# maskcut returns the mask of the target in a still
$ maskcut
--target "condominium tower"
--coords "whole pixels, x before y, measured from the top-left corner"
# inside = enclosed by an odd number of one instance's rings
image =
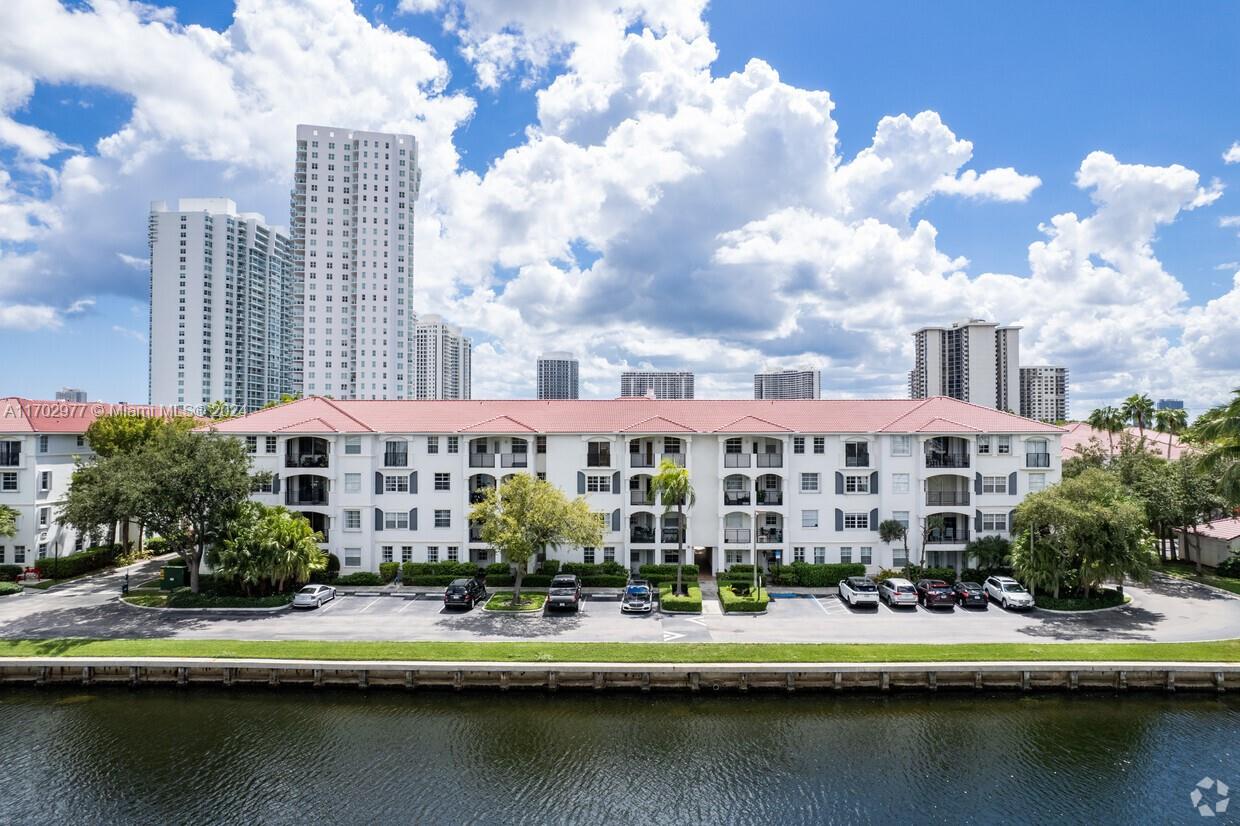
[[[537,399],[579,399],[579,363],[570,352],[556,351],[545,353],[537,359]]]
[[[449,324],[437,315],[429,314],[414,320],[412,390],[414,398],[428,400],[471,399],[471,340],[463,335],[460,328]]]
[[[55,401],[64,401],[76,403],[84,403],[88,401],[87,392],[79,388],[63,387],[55,393]]]
[[[1040,365],[1038,366],[1020,367],[1020,415],[1034,419],[1051,422],[1062,421],[1068,419],[1068,369],[1063,367]]]
[[[821,387],[820,370],[786,370],[781,372],[759,373],[754,374],[754,399],[820,399]]]
[[[694,399],[694,373],[686,371],[627,371],[622,373],[620,397],[642,397],[652,391],[656,399]]]
[[[415,331],[412,307],[414,206],[420,186],[417,146],[412,135],[363,131],[334,127],[298,125],[296,131],[296,164],[291,206],[295,280],[305,301],[300,304],[293,372],[300,393],[341,398],[390,399],[425,397],[415,394],[413,360]]]
[[[149,401],[156,404],[197,406],[220,400],[250,412],[295,390],[293,364],[298,294],[289,239],[255,213],[238,213],[234,202],[224,198],[183,198],[171,209],[165,201],[152,202],[149,220],[150,278],[149,352]]]
[[[924,327],[915,332],[915,365],[909,376],[910,399],[945,396],[1010,412],[1017,412],[1020,408],[1019,389],[1019,327],[1002,325],[977,319],[953,323],[950,327]]]

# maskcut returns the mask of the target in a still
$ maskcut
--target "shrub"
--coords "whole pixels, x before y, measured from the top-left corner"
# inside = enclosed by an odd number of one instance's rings
[[[14,582],[22,575],[24,568],[20,565],[6,565],[0,565],[0,582]]]
[[[923,579],[937,579],[945,581],[950,585],[957,581],[957,573],[955,569],[947,567],[926,567],[909,565],[905,567],[902,572],[904,577],[914,582]]]
[[[1011,576],[1012,572],[1010,568],[990,568],[986,569],[972,568],[966,568],[961,571],[956,581],[973,582],[980,584],[984,582],[987,577],[998,575]]]
[[[561,567],[561,561],[553,559],[547,559],[540,564],[537,570],[537,574],[554,575],[560,571]]]
[[[289,604],[293,598],[292,594],[279,594],[262,597],[251,597],[232,594],[224,594],[215,592],[194,594],[187,587],[173,591],[169,596],[165,606],[175,608],[221,608],[244,607],[276,607]]]
[[[13,594],[20,593],[24,590],[23,587],[15,582],[5,581],[0,582],[0,596],[4,596]]]
[[[765,589],[761,589],[756,593],[751,592],[749,588],[737,586],[724,586],[719,589],[720,598],[724,612],[747,612],[751,613],[765,611],[770,600],[769,594]]]
[[[384,562],[379,564],[379,575],[383,582],[388,583],[392,582],[396,577],[397,572],[400,570],[400,563],[394,562]]]
[[[429,576],[455,578],[476,576],[480,568],[476,563],[447,561],[434,563],[422,563],[406,562],[401,565],[402,580],[409,583],[416,578]]]
[[[507,563],[498,562],[490,564],[484,569],[485,573],[488,578],[495,576],[511,576],[511,566]]]
[[[601,576],[616,576],[627,577],[627,571],[623,566],[614,561],[602,562],[604,563],[592,564],[571,562],[565,563],[560,567],[560,572],[575,574],[584,579],[588,577]]]
[[[1223,576],[1240,578],[1240,554],[1234,554],[1219,564],[1216,569],[1217,574]]]
[[[41,579],[61,579],[76,576],[105,568],[113,562],[119,549],[115,546],[101,546],[58,558],[48,557],[36,560],[35,567]]]
[[[1100,593],[1096,593],[1085,596],[1077,595],[1062,596],[1057,599],[1049,595],[1037,595],[1035,599],[1037,607],[1051,610],[1072,611],[1087,610],[1118,606],[1124,603],[1123,593],[1115,589],[1107,589]]]
[[[355,572],[337,578],[336,583],[340,585],[351,586],[374,586],[383,585],[384,581],[380,575],[372,572]]]
[[[771,579],[775,584],[808,587],[823,587],[834,586],[841,580],[851,576],[864,576],[866,572],[863,564],[853,563],[812,564],[807,563],[796,562],[782,567],[772,574]]]
[[[599,574],[599,575],[581,577],[581,583],[583,587],[624,587],[628,581],[628,577],[624,575]]]
[[[689,584],[687,595],[675,595],[670,592],[674,582],[660,586],[660,605],[662,610],[673,611],[696,612],[700,613],[702,609],[702,600],[700,587],[695,584]]]
[[[144,549],[152,555],[160,555],[170,550],[167,539],[161,536],[155,536],[145,540]]]
[[[881,569],[878,573],[873,576],[873,578],[876,583],[880,583],[889,579],[903,577],[902,571],[897,569]]]
[[[673,564],[652,564],[639,566],[639,577],[657,585],[675,582],[677,565]],[[690,583],[696,582],[699,575],[697,567],[693,565],[681,565],[683,580]]]

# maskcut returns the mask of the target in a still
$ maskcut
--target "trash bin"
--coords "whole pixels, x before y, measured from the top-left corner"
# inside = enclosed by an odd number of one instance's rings
[[[187,568],[182,565],[168,565],[161,568],[162,578],[160,585],[161,590],[172,590],[186,585],[187,581]]]

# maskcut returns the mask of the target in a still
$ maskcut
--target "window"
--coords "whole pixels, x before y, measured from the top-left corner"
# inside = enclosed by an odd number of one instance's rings
[[[817,510],[801,510],[801,526],[804,528],[816,528],[819,526]]]
[[[844,479],[844,489],[846,494],[870,493],[869,486],[870,479],[869,475],[847,475]]]
[[[384,492],[388,493],[399,492],[409,492],[409,476],[402,474],[398,475],[386,475],[384,478]]]
[[[459,550],[458,546],[449,546],[446,548],[448,561],[455,562],[459,561]]]
[[[438,546],[428,546],[427,551],[427,561],[431,563],[435,563],[439,561]]]
[[[826,550],[825,546],[815,546],[813,551],[814,557],[814,564],[826,564]]]
[[[38,526],[40,529],[44,529],[48,527],[50,519],[50,508],[46,507],[42,507],[38,509]]]
[[[793,438],[793,452],[796,454],[805,454],[805,437],[798,436]]]
[[[345,567],[361,567],[361,548],[344,548],[345,557],[344,562]]]
[[[547,443],[546,436],[535,436],[536,446],[536,453],[541,454],[546,454],[547,450]]]
[[[536,473],[537,478],[542,481],[546,481],[546,472],[540,471]]]
[[[892,437],[892,456],[911,456],[912,450],[912,437],[909,435],[898,435]]]
[[[1007,531],[1007,513],[998,513],[988,514],[984,513],[982,516],[982,527],[983,531],[988,531],[1003,532]]]
[[[250,454],[257,454],[257,436],[245,436],[246,451]]]
[[[44,492],[50,491],[52,486],[52,471],[42,471],[39,475],[39,491]]]
[[[893,567],[900,568],[907,566],[909,562],[908,554],[902,545],[898,545],[893,548]]]
[[[0,444],[0,466],[15,467],[20,465],[21,442],[17,441],[2,441]]]
[[[611,546],[605,546],[603,549],[603,559],[604,563],[610,563],[615,561],[615,548]]]
[[[587,467],[610,467],[610,443],[594,441],[588,444],[587,463]]]
[[[991,454],[992,441],[990,436],[979,436],[977,439],[977,453],[981,455]]]
[[[344,476],[344,489],[346,493],[359,493],[361,490],[361,473],[346,473]]]
[[[852,548],[848,546],[840,547],[840,560],[841,564],[851,564],[852,560]]]
[[[85,437],[82,435],[78,435],[76,438],[76,447],[85,447]]]
[[[1008,435],[995,436],[996,442],[997,454],[1010,454],[1011,450],[1011,437]]]
[[[733,565],[742,564],[743,558],[743,551],[735,549],[727,549],[725,555],[725,560],[727,565]]]
[[[0,474],[0,491],[9,492],[13,492],[18,490],[18,476],[17,472],[4,472]]]
[[[450,490],[450,474],[445,472],[438,472],[434,474],[434,490],[439,491],[446,491]]]
[[[436,509],[434,512],[434,527],[439,528],[447,528],[451,527],[451,511],[447,509]]]
[[[1046,474],[1042,473],[1029,473],[1029,490],[1031,493],[1043,490],[1046,486]]]
[[[892,511],[892,520],[898,522],[907,530],[909,526],[909,511]]]
[[[801,546],[793,546],[793,561],[796,563],[805,563],[805,549]]]
[[[585,564],[589,564],[591,565],[595,563],[595,549],[592,547],[583,547],[583,560]]]
[[[848,467],[869,467],[868,447],[868,443],[864,442],[847,442],[845,445],[845,465]]]
[[[384,465],[392,467],[402,467],[407,466],[408,461],[407,444],[404,440],[390,440],[385,443]]]
[[[844,513],[844,528],[847,530],[864,529],[868,529],[869,525],[869,516],[865,513]]]
[[[437,454],[439,451],[439,440],[438,436],[427,436],[427,454]]]
[[[859,548],[860,556],[860,563],[866,565],[872,564],[872,547],[864,546]]]
[[[892,475],[892,487],[893,493],[902,494],[907,494],[910,490],[910,475],[906,473],[898,473]]]
[[[361,436],[345,436],[344,451],[346,455],[361,455]]]
[[[665,550],[663,553],[663,560],[665,564],[679,564],[679,554],[677,550]]]
[[[815,436],[813,439],[813,450],[814,454],[825,454],[825,437],[821,436]]]
[[[1007,494],[1007,476],[985,476],[983,479],[982,493],[987,494]]]
[[[599,475],[591,475],[586,477],[586,488],[587,492],[610,492],[611,488],[611,484],[610,477]]]
[[[346,510],[343,512],[344,522],[344,529],[356,531],[361,529],[361,514],[360,510]]]
[[[38,437],[38,453],[47,453],[49,449],[49,437],[46,435],[42,435]]]
[[[409,528],[409,513],[405,511],[395,511],[393,512],[384,512],[384,528],[389,530],[394,529],[405,530]]]
[[[460,440],[459,436],[447,436],[447,452],[450,454],[459,454]]]
[[[381,561],[385,563],[389,563],[393,562],[393,546],[382,546],[381,551]]]
[[[268,476],[265,480],[254,484],[253,492],[258,493],[274,493],[274,476]]]
[[[820,491],[819,482],[819,473],[802,473],[800,477],[800,490],[804,493],[816,493]]]
[[[268,454],[275,454],[277,451],[277,437],[273,436],[265,436],[265,452]]]

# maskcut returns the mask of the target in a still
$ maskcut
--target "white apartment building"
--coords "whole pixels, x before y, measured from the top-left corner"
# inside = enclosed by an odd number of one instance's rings
[[[248,412],[295,390],[291,368],[297,297],[289,240],[256,213],[238,213],[234,202],[225,198],[181,198],[173,209],[164,201],[152,201],[149,219],[150,278],[149,355],[149,399],[152,404],[199,406],[222,400]]]
[[[72,527],[58,523],[58,509],[66,498],[77,459],[93,455],[83,434],[99,415],[121,411],[152,415],[151,407],[40,400],[9,397],[0,399],[0,504],[14,508],[18,514],[16,535],[11,537],[0,536],[0,564],[32,565],[40,557],[67,555],[86,546],[88,539],[79,535]]]
[[[1036,366],[1020,367],[1020,383],[1021,415],[1027,418],[1053,422],[1068,420],[1068,402],[1069,394],[1068,369],[1064,367],[1038,365]]]
[[[909,396],[914,399],[945,396],[1010,412],[1020,411],[1019,387],[1019,327],[1002,325],[978,319],[956,322],[949,327],[924,327],[913,333],[915,364],[909,375]]]
[[[346,398],[401,399],[414,397],[413,362],[415,331],[412,304],[414,251],[413,232],[414,208],[420,186],[417,146],[414,136],[299,124],[296,130],[296,166],[291,208],[295,276],[304,298],[295,335],[294,378],[300,392]]]
[[[537,361],[537,388],[536,399],[579,399],[579,363],[571,352],[554,351],[542,354]]]
[[[584,496],[606,527],[600,548],[555,548],[550,555],[564,561],[618,561],[629,566],[678,561],[677,539],[684,533],[686,561],[712,572],[743,563],[862,563],[871,572],[907,563],[963,566],[965,545],[978,535],[1008,535],[1014,509],[1027,494],[1060,480],[1060,428],[951,399],[854,401],[655,400],[646,398],[568,401],[531,400],[368,402],[313,397],[216,424],[219,431],[245,439],[257,470],[272,471],[277,479],[255,499],[304,512],[346,571],[375,570],[382,561],[471,561],[480,565],[499,561],[468,520],[470,503],[514,473],[535,473],[573,496]],[[696,496],[683,524],[650,494],[652,474],[664,458],[690,470]],[[909,556],[901,543],[882,544],[876,528],[888,518],[909,526]],[[931,516],[942,516],[944,525],[921,538]]]
[[[460,328],[447,323],[440,316],[430,314],[415,319],[413,361],[413,396],[421,400],[471,399],[472,344],[470,339],[463,335]]]
[[[821,394],[821,375],[819,370],[786,370],[777,372],[759,373],[754,374],[754,399],[819,399]]]
[[[622,373],[620,393],[620,397],[643,397],[652,391],[656,399],[681,400],[694,398],[694,373],[687,371],[627,371]]]

